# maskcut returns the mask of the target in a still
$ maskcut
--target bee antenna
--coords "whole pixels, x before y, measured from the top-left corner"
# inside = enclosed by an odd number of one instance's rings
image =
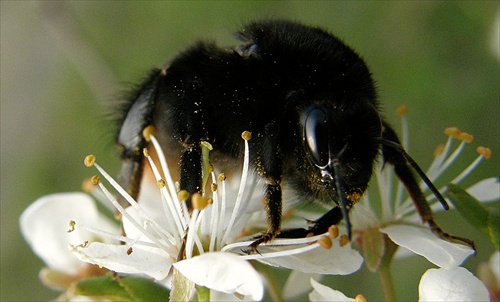
[[[427,186],[434,195],[439,201],[445,210],[449,210],[449,206],[447,202],[425,173],[419,166],[416,162],[404,149],[401,145],[392,141],[384,139],[381,139],[380,142],[384,145],[391,148],[402,155],[408,163],[419,176],[422,180]]]

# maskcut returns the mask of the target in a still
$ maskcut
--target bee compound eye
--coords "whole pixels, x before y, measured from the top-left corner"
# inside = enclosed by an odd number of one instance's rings
[[[322,108],[314,107],[305,111],[302,117],[303,136],[303,140],[305,147],[307,153],[314,164],[319,167],[322,168],[326,166],[330,163],[329,140],[328,117],[326,113]]]

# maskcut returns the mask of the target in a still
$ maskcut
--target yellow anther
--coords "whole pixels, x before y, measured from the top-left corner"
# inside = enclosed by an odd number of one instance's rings
[[[94,155],[87,155],[84,160],[84,164],[86,167],[90,167],[94,165],[96,158]]]
[[[328,236],[322,236],[317,242],[320,246],[326,249],[331,249],[333,245],[331,238]]]
[[[76,222],[72,220],[69,222],[70,229],[67,231],[69,233],[74,231],[75,229]]]
[[[154,126],[150,125],[146,127],[143,130],[142,134],[146,141],[149,142],[151,140],[150,136],[153,135],[155,135],[156,131]]]
[[[474,136],[468,133],[463,132],[458,135],[458,139],[459,139],[467,143],[471,143],[474,139]]]
[[[211,198],[206,198],[207,202],[208,205],[212,205],[213,203],[213,199]]]
[[[189,198],[189,194],[188,191],[184,190],[182,190],[178,192],[178,199],[181,201],[185,201]]]
[[[218,185],[216,183],[212,183],[211,186],[211,191],[213,192],[217,191]]]
[[[209,164],[208,171],[210,173],[214,172],[214,166],[211,164]]]
[[[444,152],[445,147],[442,143],[441,145],[437,146],[434,152],[434,157],[436,157],[440,155]]]
[[[157,182],[157,185],[160,187],[158,188],[162,188],[165,187],[166,183],[165,180],[161,179],[160,178]]]
[[[207,206],[208,202],[207,203],[207,198],[198,193],[194,193],[196,194],[193,194],[191,199],[192,205],[194,209],[202,210]]]
[[[241,137],[245,140],[247,141],[250,140],[252,135],[251,136],[251,132],[247,131],[243,131]]]
[[[222,181],[226,180],[226,177],[224,173],[220,173],[218,176],[218,181],[222,182]]]
[[[337,226],[335,225],[333,225],[328,228],[329,236],[333,239],[337,238],[339,235],[339,230]]]
[[[445,134],[453,138],[458,138],[461,132],[459,128],[455,127],[449,127],[444,130],[444,132]]]
[[[366,298],[361,294],[358,294],[355,298],[355,302],[367,302]]]
[[[407,105],[401,105],[401,106],[397,108],[395,112],[397,116],[404,116],[406,113],[408,108]]]
[[[340,236],[340,246],[342,247],[348,244],[349,240],[347,236],[347,235],[344,234]]]
[[[91,179],[89,177],[82,182],[82,189],[83,191],[88,193],[92,192],[94,188],[93,188],[94,186]]]
[[[149,150],[148,152],[147,148],[143,148],[143,154],[145,157],[149,157],[150,155],[149,154]]]
[[[96,175],[95,175],[91,177],[91,181],[94,186],[98,185],[100,181],[100,177]]]
[[[480,146],[476,148],[476,151],[486,159],[490,159],[492,155],[492,153],[491,149],[483,146]]]

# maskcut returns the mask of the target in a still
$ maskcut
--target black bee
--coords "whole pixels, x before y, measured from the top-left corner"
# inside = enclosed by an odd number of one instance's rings
[[[254,252],[259,244],[266,243],[276,237],[296,237],[322,233],[345,218],[349,239],[351,230],[348,212],[361,198],[367,188],[377,156],[381,154],[383,162],[394,166],[395,172],[406,187],[422,219],[437,235],[446,240],[463,242],[474,248],[473,241],[445,233],[436,223],[432,212],[414,176],[414,171],[420,176],[447,209],[446,202],[430,181],[402,147],[393,129],[381,117],[374,84],[369,69],[361,57],[336,37],[321,29],[281,20],[267,20],[249,24],[236,34],[243,44],[235,48],[222,48],[211,42],[200,41],[178,55],[160,69],[154,69],[133,95],[119,110],[117,142],[123,163],[119,178],[121,184],[135,199],[139,193],[144,163],[142,149],[148,145],[142,133],[144,128],[153,124],[164,147],[173,157],[169,161],[178,162],[180,188],[192,194],[202,190],[202,154],[200,142],[207,141],[212,144],[211,160],[215,165],[227,168],[240,165],[243,152],[242,131],[249,131],[253,134],[250,143],[253,168],[265,180],[264,201],[268,217],[268,229],[249,246],[249,252]],[[317,200],[332,204],[332,209],[315,221],[309,229],[281,230],[282,214],[282,186],[298,195],[305,203]]]

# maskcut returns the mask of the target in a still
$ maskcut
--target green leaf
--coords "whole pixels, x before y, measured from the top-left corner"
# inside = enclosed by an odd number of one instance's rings
[[[140,278],[138,277],[132,276],[118,279],[119,284],[125,289],[133,299],[133,301],[168,301],[169,295],[169,290],[163,286],[155,282],[151,279]]]
[[[114,301],[134,301],[125,288],[121,286],[118,282],[109,275],[101,277],[96,277],[84,279],[81,280],[74,285],[73,291],[75,295],[88,296],[92,297],[96,297],[108,299]]]
[[[496,249],[500,249],[500,226],[498,222],[500,218],[500,212],[488,208],[483,205],[475,198],[460,187],[453,184],[449,184],[445,193],[445,196],[449,198],[461,215],[473,226],[478,230],[487,236],[494,245]]]
[[[109,275],[106,276],[89,278],[80,280],[74,287],[73,290],[75,295],[87,296],[108,299],[114,301],[168,301],[169,293],[168,289],[156,283],[152,280],[143,278],[133,277],[113,278]]]

